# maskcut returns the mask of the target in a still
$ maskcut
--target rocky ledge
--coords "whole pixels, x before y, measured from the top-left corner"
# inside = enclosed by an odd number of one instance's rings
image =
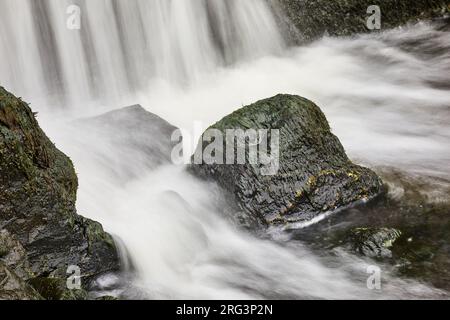
[[[78,183],[76,174],[71,160],[54,146],[39,126],[34,114],[26,103],[0,87],[0,273],[0,298],[34,298],[38,295],[28,284],[41,283],[43,279],[65,279],[68,266],[74,265],[80,268],[84,285],[96,276],[119,268],[119,261],[114,242],[111,236],[104,232],[101,225],[77,214],[75,205]]]
[[[256,223],[261,226],[281,225],[288,226],[294,223],[308,222],[322,214],[332,212],[359,202],[363,202],[375,197],[383,191],[381,179],[371,170],[354,164],[349,160],[340,141],[332,132],[325,116],[317,105],[308,100],[298,96],[286,95],[279,95],[245,107],[224,118],[210,128],[224,132],[231,129],[258,129],[279,130],[279,170],[273,175],[264,175],[260,165],[252,165],[247,161],[243,164],[227,164],[210,163],[192,164],[189,169],[200,177],[215,181],[224,189],[228,191],[232,203],[237,203],[233,213],[238,216],[243,224],[250,226]],[[208,146],[203,138],[195,154],[202,153]],[[245,151],[248,159],[249,149]]]
[[[369,6],[378,5],[381,12],[381,30],[386,30],[400,26],[412,22],[444,16],[450,12],[450,0],[340,0],[336,1],[322,0],[272,0],[270,1],[279,12],[280,22],[284,27],[286,36],[295,43],[300,43],[310,41],[321,37],[326,34],[332,36],[347,36],[359,33],[364,33],[371,32],[367,26],[367,18],[372,15],[367,13]]]

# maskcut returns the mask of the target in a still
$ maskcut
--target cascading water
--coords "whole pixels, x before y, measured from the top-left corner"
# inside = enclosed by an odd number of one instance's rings
[[[314,100],[321,106],[352,157],[373,165],[391,165],[418,174],[444,178],[437,182],[444,188],[448,186],[449,126],[445,119],[450,103],[448,68],[450,64],[448,31],[440,31],[426,24],[373,36],[364,36],[354,39],[324,39],[306,47],[287,48],[268,5],[265,0],[76,0],[0,0],[0,84],[31,102],[33,109],[38,110],[40,123],[59,147],[73,159],[79,176],[78,209],[80,213],[103,223],[106,229],[121,238],[138,273],[128,289],[120,293],[126,297],[167,298],[346,298],[434,297],[436,290],[384,274],[382,293],[368,290],[366,266],[374,262],[360,259],[342,250],[319,254],[300,241],[284,242],[285,234],[275,235],[277,242],[255,238],[235,228],[218,213],[216,200],[221,197],[219,189],[196,180],[179,167],[167,166],[154,170],[94,135],[78,129],[69,121],[137,102],[176,125],[191,129],[193,121],[199,120],[208,125],[242,105],[282,92],[298,94]],[[81,8],[81,30],[66,29],[67,7],[73,3]],[[119,182],[111,174],[122,159],[135,179]],[[427,55],[421,55],[420,46],[438,49]],[[429,201],[442,201],[442,196],[433,192]]]
[[[9,62],[0,66],[4,84],[14,91],[26,96],[52,96],[55,102],[68,104],[102,98],[109,102],[147,87],[151,81],[163,81],[187,85],[202,75],[213,71],[217,67],[271,53],[281,52],[284,45],[275,21],[266,2],[257,0],[238,1],[204,0],[195,1],[171,0],[131,0],[127,1],[113,0],[1,0],[0,5],[0,60]],[[80,8],[80,29],[71,29],[66,26],[71,16],[70,8],[74,4]]]

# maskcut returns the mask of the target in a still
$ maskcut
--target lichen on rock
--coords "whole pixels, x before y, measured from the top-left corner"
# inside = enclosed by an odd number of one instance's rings
[[[359,202],[369,200],[382,192],[382,181],[374,172],[369,169],[353,164],[347,156],[339,140],[332,132],[325,116],[317,105],[302,97],[290,95],[278,95],[272,98],[260,101],[239,110],[224,118],[210,128],[219,130],[223,132],[230,129],[274,129],[279,130],[279,171],[273,175],[262,175],[258,167],[247,162],[243,164],[192,164],[190,170],[198,176],[213,180],[226,190],[236,205],[235,212],[245,212],[262,226],[279,225],[291,225],[298,222],[306,222],[324,213],[334,211]],[[197,154],[206,148],[203,142],[198,145]],[[248,160],[248,148],[246,154]]]

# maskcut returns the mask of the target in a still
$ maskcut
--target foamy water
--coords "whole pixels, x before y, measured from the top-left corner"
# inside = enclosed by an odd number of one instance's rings
[[[81,3],[102,16],[90,30],[93,39],[109,34],[102,42],[83,47],[81,37],[75,51],[66,48],[75,45],[55,29],[58,56],[62,61],[59,75],[67,85],[64,90],[49,77],[44,65],[30,69],[39,56],[37,47],[31,60],[21,49],[20,40],[36,39],[31,33],[36,25],[24,25],[13,48],[22,54],[5,54],[5,47],[0,45],[1,60],[11,62],[1,69],[2,79],[32,103],[33,109],[38,110],[40,123],[59,148],[73,159],[80,181],[77,206],[80,214],[102,222],[106,230],[118,237],[126,248],[137,271],[124,297],[230,299],[286,298],[323,298],[328,299],[434,297],[439,293],[430,287],[389,275],[388,266],[383,266],[383,290],[379,292],[367,289],[367,266],[374,263],[341,251],[319,255],[301,242],[288,242],[282,233],[265,240],[240,230],[220,214],[221,192],[213,185],[206,185],[185,173],[184,168],[170,165],[151,171],[136,159],[128,167],[138,178],[119,182],[110,174],[114,164],[128,158],[97,137],[75,129],[69,124],[71,120],[138,103],[172,123],[189,130],[197,120],[207,126],[242,106],[279,93],[298,94],[314,101],[321,107],[352,158],[358,162],[372,166],[393,166],[418,174],[433,177],[449,178],[449,125],[450,89],[444,85],[450,81],[450,34],[425,24],[377,35],[362,36],[354,39],[323,39],[305,47],[287,48],[269,10],[262,1],[252,0],[242,6],[215,0],[213,8],[197,3],[188,9],[176,1],[134,1],[114,7],[110,3],[93,0],[93,4]],[[139,43],[139,39],[119,39],[137,29],[143,38],[159,39],[166,51],[156,53]],[[157,27],[146,20],[141,26],[120,24],[126,16],[136,17],[139,8],[160,18]],[[1,1],[2,7],[32,13],[29,1]],[[45,12],[51,14],[53,29],[59,18],[57,11],[65,6],[50,0]],[[32,75],[27,83],[13,77],[15,67]],[[211,14],[219,16],[229,9],[237,13],[211,25]],[[74,64],[70,59],[76,50],[86,50],[91,53]],[[222,43],[213,42],[208,34],[213,30],[222,30]],[[48,90],[61,94],[65,99],[47,99]],[[98,75],[87,75],[90,63],[97,64]],[[241,38],[230,37],[232,26],[243,32]],[[98,91],[92,94],[88,84],[99,79]],[[180,30],[196,43],[192,45],[180,38]],[[153,70],[142,57],[146,57],[159,67]],[[104,26],[116,26],[110,35]],[[174,24],[163,18],[178,17]],[[427,46],[440,50],[428,54]],[[120,59],[117,69],[109,70],[117,63],[114,59]],[[130,71],[138,78],[130,82]],[[85,151],[97,149],[96,155]],[[3,46],[8,37],[2,34]],[[258,43],[255,39],[272,39]],[[256,12],[264,19],[255,19]],[[133,60],[138,64],[126,67]]]

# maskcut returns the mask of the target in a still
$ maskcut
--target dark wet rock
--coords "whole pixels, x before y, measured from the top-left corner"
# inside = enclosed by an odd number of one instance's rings
[[[391,249],[395,241],[402,235],[401,231],[391,228],[356,228],[351,231],[349,237],[353,250],[365,256],[373,258],[392,258],[392,253]]]
[[[67,280],[60,278],[43,277],[41,278],[34,278],[28,281],[29,284],[46,300],[88,300],[88,293],[83,289],[68,289],[67,284]]]
[[[171,140],[171,136],[177,128],[158,116],[147,111],[139,105],[135,105],[90,118],[77,120],[73,123],[75,132],[82,132],[92,138],[98,140],[95,148],[87,146],[87,151],[95,156],[91,158],[106,162],[112,170],[111,174],[116,176],[119,180],[128,180],[139,176],[143,170],[151,170],[163,165],[171,163],[171,156],[172,150],[175,145]],[[111,154],[116,154],[114,164],[110,160]]]
[[[55,147],[38,125],[35,116],[27,104],[0,87],[0,230],[5,230],[21,243],[26,253],[26,258],[34,277],[66,277],[66,271],[69,265],[76,265],[80,267],[83,277],[88,278],[119,268],[118,258],[113,240],[110,235],[104,232],[101,225],[78,215],[75,208],[76,195],[78,183],[74,168],[70,159]]]
[[[274,175],[262,175],[261,166],[257,165],[245,164],[224,165],[218,164],[193,164],[190,168],[196,175],[215,181],[228,192],[232,202],[238,204],[234,210],[241,217],[245,215],[263,225],[286,225],[292,223],[309,221],[321,214],[337,210],[361,201],[367,201],[382,192],[382,182],[378,176],[369,169],[353,164],[348,158],[338,138],[332,134],[328,123],[323,113],[314,103],[298,96],[286,95],[279,95],[242,108],[213,125],[210,129],[217,129],[223,132],[229,129],[280,129],[280,139],[279,171]],[[200,144],[196,153],[206,150],[207,144]],[[240,219],[249,224],[248,219]]]
[[[420,20],[443,16],[450,11],[450,0],[444,0],[341,0],[337,1],[321,0],[274,0],[272,1],[286,18],[287,22],[280,19],[285,27],[287,36],[294,42],[303,42],[313,40],[319,38],[324,35],[337,36],[347,36],[359,33],[364,33],[372,31],[367,28],[367,18],[371,15],[367,13],[368,6],[375,5],[380,6],[381,12],[381,30],[386,30]]]

